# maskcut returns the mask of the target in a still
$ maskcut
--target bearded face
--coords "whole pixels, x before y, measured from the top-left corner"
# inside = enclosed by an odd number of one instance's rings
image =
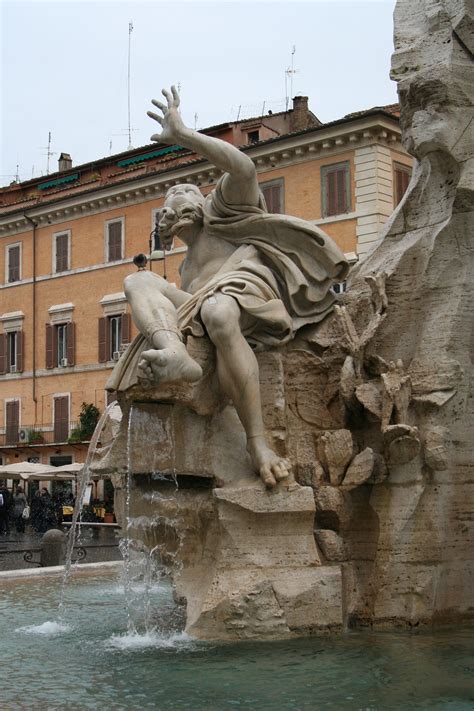
[[[173,186],[167,193],[165,199],[165,204],[159,214],[158,224],[160,236],[165,247],[171,244],[174,235],[176,235],[186,242],[186,236],[194,232],[196,227],[201,228],[203,221],[203,208],[204,198],[198,188],[192,185],[184,184]]]

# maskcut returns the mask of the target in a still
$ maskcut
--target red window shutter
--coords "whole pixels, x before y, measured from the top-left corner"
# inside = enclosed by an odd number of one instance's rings
[[[46,340],[45,338],[46,346],[46,354],[45,358],[46,362],[46,368],[50,369],[54,367],[55,363],[54,337],[55,328],[51,324],[47,323],[46,326]]]
[[[108,345],[109,338],[108,319],[104,317],[98,318],[98,361],[101,363],[109,361],[109,343]]]
[[[408,168],[401,168],[395,167],[394,171],[395,183],[395,205],[398,205],[407,189],[410,179],[410,172]]]
[[[68,267],[68,234],[64,233],[56,237],[56,272],[66,271]]]
[[[67,357],[68,365],[72,366],[75,365],[75,352],[76,348],[75,337],[75,322],[69,322],[66,326],[66,345]]]
[[[8,281],[11,282],[20,281],[20,246],[16,246],[8,249]]]
[[[24,368],[23,364],[24,358],[24,332],[19,330],[16,334],[16,366],[17,372],[22,372]]]
[[[329,171],[326,176],[326,208],[327,206],[326,215],[331,216],[337,214],[337,200],[336,173],[333,171]]]
[[[108,261],[114,261],[122,259],[122,222],[113,222],[108,225]]]
[[[3,333],[4,334],[0,334],[0,375],[6,374],[7,362],[7,334]]]
[[[17,444],[19,437],[19,408],[20,404],[18,400],[13,401],[6,402],[6,444]]]
[[[343,169],[337,171],[336,177],[337,185],[337,209],[339,214],[343,213],[347,211],[346,179],[346,171]]]
[[[68,395],[63,397],[58,397],[54,399],[54,438],[55,442],[64,442],[68,439],[69,431],[69,399]]]
[[[129,313],[122,314],[121,336],[121,340],[122,344],[126,344],[130,343],[131,337],[131,318]]]

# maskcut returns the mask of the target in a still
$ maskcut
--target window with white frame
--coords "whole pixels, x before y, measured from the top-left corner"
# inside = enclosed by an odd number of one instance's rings
[[[324,217],[328,217],[346,213],[350,211],[351,205],[350,182],[350,165],[349,161],[338,163],[321,167],[322,210]]]
[[[122,340],[122,315],[118,315],[114,316],[108,316],[109,340],[109,359],[111,360],[118,357],[116,356],[120,351]]]
[[[282,178],[266,182],[259,185],[261,191],[264,197],[268,212],[271,213],[282,214],[284,211],[284,182]]]
[[[106,262],[111,262],[121,260],[124,258],[124,218],[117,218],[119,219],[107,221],[105,224],[106,258]]]
[[[160,208],[154,208],[152,211],[152,221],[151,228],[153,233],[152,236],[152,251],[160,250],[164,250],[164,247],[161,242],[159,235],[159,230],[155,231],[156,226],[159,219]],[[170,246],[165,251],[172,251],[175,247],[175,239],[173,239]]]
[[[21,243],[17,243],[15,244],[7,245],[6,250],[6,271],[5,278],[6,282],[11,283],[16,282],[21,280]]]
[[[70,269],[70,241],[71,231],[67,230],[53,235],[53,272],[58,273],[66,271]]]

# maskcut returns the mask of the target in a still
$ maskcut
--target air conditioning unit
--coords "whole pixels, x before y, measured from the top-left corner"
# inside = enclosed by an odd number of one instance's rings
[[[19,436],[18,438],[20,442],[25,442],[28,440],[29,434],[28,430],[26,428],[23,428],[19,429]]]
[[[118,361],[120,357],[120,351],[114,351],[113,354],[113,359],[114,361]]]
[[[17,371],[17,366],[15,365],[10,365],[10,373],[16,373]]]
[[[66,367],[68,366],[68,362],[67,358],[62,358],[60,361],[60,366],[62,367]]]

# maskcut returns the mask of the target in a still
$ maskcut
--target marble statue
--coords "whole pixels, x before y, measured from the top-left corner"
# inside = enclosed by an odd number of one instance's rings
[[[194,382],[202,376],[201,367],[189,356],[182,335],[208,336],[216,349],[219,385],[234,405],[246,433],[248,450],[254,467],[268,488],[290,475],[289,461],[274,452],[267,444],[263,425],[258,365],[254,350],[282,345],[290,341],[299,327],[321,321],[333,308],[335,298],[329,287],[334,281],[344,279],[348,266],[343,254],[331,239],[316,227],[297,218],[266,213],[253,162],[250,158],[227,142],[204,135],[185,127],[179,112],[179,95],[173,86],[170,92],[163,90],[168,105],[152,100],[163,115],[147,112],[163,129],[151,139],[160,143],[179,144],[205,157],[224,172],[214,191],[205,199],[196,186],[188,184],[176,185],[168,190],[159,220],[160,236],[166,245],[176,234],[189,248],[181,267],[181,289],[172,286],[156,274],[142,270],[125,278],[125,292],[136,325],[151,347],[142,351],[138,366],[141,378],[160,384],[181,381]]]

